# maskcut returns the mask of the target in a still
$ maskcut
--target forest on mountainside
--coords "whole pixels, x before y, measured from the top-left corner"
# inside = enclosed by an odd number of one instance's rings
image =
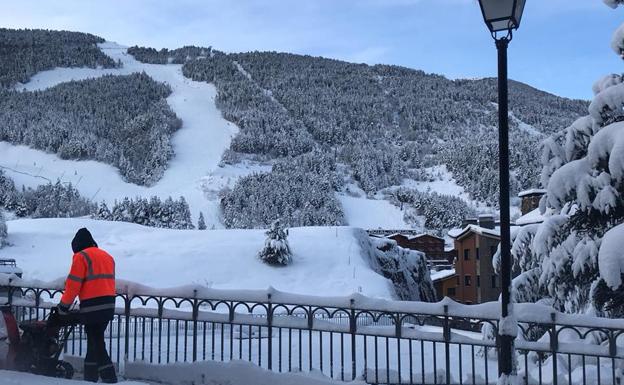
[[[63,31],[54,31],[39,29],[23,29],[19,30],[0,28],[0,87],[8,88],[19,82],[24,83],[28,81],[30,77],[38,72],[58,67],[87,67],[94,68],[100,66],[106,68],[112,68],[118,65],[97,47],[97,43],[105,42],[102,38],[86,33]]]
[[[117,167],[124,178],[129,182],[149,186],[160,179],[173,155],[170,138],[181,127],[181,123],[164,99],[171,93],[169,86],[155,81],[143,72],[129,75],[121,76],[106,75],[100,78],[66,82],[42,91],[26,92],[0,89],[0,140],[23,145],[57,154],[63,159],[86,159],[97,160]]]

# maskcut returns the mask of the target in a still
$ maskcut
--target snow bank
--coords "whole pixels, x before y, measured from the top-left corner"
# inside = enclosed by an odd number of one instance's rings
[[[289,385],[293,384],[304,385],[316,385],[345,384],[345,382],[331,380],[319,372],[313,372],[305,374],[287,373],[278,373],[272,372],[245,361],[217,362],[206,361],[208,362],[183,363],[164,365],[152,365],[144,363],[127,363],[125,375],[130,378],[153,381],[169,384],[198,384],[259,385]],[[359,384],[364,382],[357,381],[350,384]]]
[[[592,89],[595,96],[604,90],[610,87],[624,82],[624,76],[617,74],[610,74],[598,80],[593,84]]]
[[[624,177],[624,122],[618,122],[609,125],[601,129],[592,139],[589,145],[587,158],[591,167],[597,168],[601,160],[608,160],[609,172],[616,180],[621,181]]]
[[[548,191],[547,198],[548,206],[553,208],[560,209],[571,193],[576,192],[578,196],[578,200],[582,202],[586,206],[591,205],[591,201],[588,195],[582,193],[587,191],[587,187],[591,185],[590,168],[589,162],[585,157],[565,164],[559,168],[553,173],[548,182]]]
[[[624,24],[622,24],[616,30],[613,35],[611,42],[611,47],[615,53],[622,57],[623,55],[624,57]]]
[[[257,253],[263,246],[266,237],[263,230],[212,230],[201,231],[158,229],[128,223],[100,221],[85,219],[23,219],[8,222],[10,247],[0,249],[0,258],[15,258],[26,279],[53,280],[67,275],[71,259],[70,241],[78,228],[88,227],[99,245],[115,257],[118,278],[160,288],[193,284],[216,289],[229,289],[264,290],[269,287],[286,292],[324,296],[348,295],[357,292],[373,297],[393,298],[394,292],[390,281],[373,271],[360,242],[366,234],[362,230],[348,227],[317,227],[289,229],[289,240],[293,255],[293,263],[287,267],[279,268],[268,266],[257,259]]]
[[[624,105],[624,83],[613,85],[605,89],[594,97],[588,109],[592,118],[599,124],[603,123],[608,116],[615,117],[623,116],[622,106]],[[621,30],[624,35],[624,29],[620,27],[619,32]]]
[[[144,71],[155,80],[169,84],[173,92],[166,101],[184,124],[172,137],[172,144],[175,154],[161,180],[150,188],[124,182],[116,168],[99,162],[64,160],[52,154],[0,141],[0,165],[17,184],[32,187],[59,179],[74,184],[83,196],[108,203],[126,196],[132,197],[157,195],[162,198],[184,196],[188,202],[195,221],[200,211],[204,211],[208,227],[221,227],[218,217],[218,202],[216,197],[206,197],[204,190],[204,178],[209,178],[212,172],[216,172],[223,153],[238,131],[237,127],[224,119],[215,104],[216,90],[212,84],[193,81],[183,76],[180,65],[164,65],[140,63],[127,53],[125,47],[112,43],[104,43],[99,46],[106,55],[123,63],[123,67],[110,69],[72,68],[58,68],[38,73],[18,88],[27,91],[42,90],[70,80],[80,80],[99,77],[107,74],[122,75]]]
[[[616,8],[623,3],[622,0],[603,0],[604,3],[610,7],[615,9]]]
[[[530,224],[540,223],[544,221],[544,215],[541,213],[539,208],[537,208],[533,210],[515,220],[515,224],[519,226],[522,226]]]
[[[621,275],[624,271],[624,224],[620,224],[607,232],[603,238],[598,255],[598,263],[600,275],[605,281],[610,288],[615,289],[622,285]]]
[[[0,370],[0,378],[3,385],[89,385],[94,384],[91,382],[72,380],[68,380],[48,377],[26,373]],[[124,385],[147,385],[143,382],[127,381],[121,381],[117,384]]]

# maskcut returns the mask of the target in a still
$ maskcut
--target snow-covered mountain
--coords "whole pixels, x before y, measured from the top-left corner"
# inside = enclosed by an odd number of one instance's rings
[[[297,55],[269,53],[227,54],[209,48],[187,47],[177,50],[129,49],[87,34],[38,36],[37,31],[0,30],[26,52],[43,55],[37,72],[28,66],[19,48],[5,54],[15,65],[0,69],[4,85],[0,116],[0,169],[19,187],[34,187],[58,180],[72,184],[84,198],[110,205],[127,197],[185,197],[195,221],[202,211],[209,228],[235,227],[265,227],[276,217],[293,226],[349,224],[364,227],[411,227],[441,230],[456,224],[473,211],[496,203],[495,84],[491,79],[451,81],[442,77],[395,66],[369,66]],[[512,81],[512,159],[515,188],[533,187],[537,182],[537,147],[542,136],[566,125],[586,108],[586,102],[563,99]],[[162,96],[146,90],[156,86],[134,79],[122,77],[141,72],[169,89]],[[36,102],[53,112],[20,114]],[[54,51],[62,40],[82,50]],[[47,49],[32,50],[23,34]],[[88,147],[82,143],[80,121],[85,122]],[[83,100],[80,90],[105,96]],[[106,127],[120,111],[130,116]],[[182,124],[178,127],[163,116],[173,113]],[[151,107],[161,106],[164,100],[170,112]],[[113,101],[118,88],[123,97]],[[147,140],[137,140],[143,131]]]

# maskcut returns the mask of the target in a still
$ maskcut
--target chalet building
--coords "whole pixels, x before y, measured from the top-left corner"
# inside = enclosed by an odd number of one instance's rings
[[[547,191],[540,189],[531,189],[519,193],[518,196],[521,200],[521,210],[522,216],[515,220],[514,224],[518,226],[522,226],[539,223],[543,222],[544,218],[539,209],[539,204],[540,200]]]
[[[495,226],[495,221],[491,215],[483,215],[478,218],[478,224],[468,223],[463,229],[449,233],[454,240],[457,253],[455,265],[456,294],[455,298],[458,302],[473,304],[497,300],[500,293],[499,280],[493,269],[492,261],[500,240],[500,231]]]
[[[521,211],[522,215],[525,215],[539,207],[539,202],[542,197],[546,192],[546,190],[540,189],[532,189],[519,192],[517,197],[521,198]]]
[[[426,256],[431,265],[442,267],[451,267],[452,259],[449,263],[445,249],[445,240],[442,238],[428,234],[420,234],[411,236],[404,234],[391,234],[387,238],[395,240],[400,247],[423,252]]]
[[[447,269],[449,270],[431,271],[431,279],[433,283],[436,293],[437,299],[440,300],[445,297],[449,297],[456,300],[457,294],[457,275],[454,269]]]

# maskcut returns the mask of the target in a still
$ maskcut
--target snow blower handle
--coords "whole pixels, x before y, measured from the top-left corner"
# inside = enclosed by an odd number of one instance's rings
[[[72,309],[68,312],[60,312],[58,306],[55,306],[50,309],[50,312],[46,320],[48,326],[65,326],[74,325],[80,323],[79,316],[79,311]]]

